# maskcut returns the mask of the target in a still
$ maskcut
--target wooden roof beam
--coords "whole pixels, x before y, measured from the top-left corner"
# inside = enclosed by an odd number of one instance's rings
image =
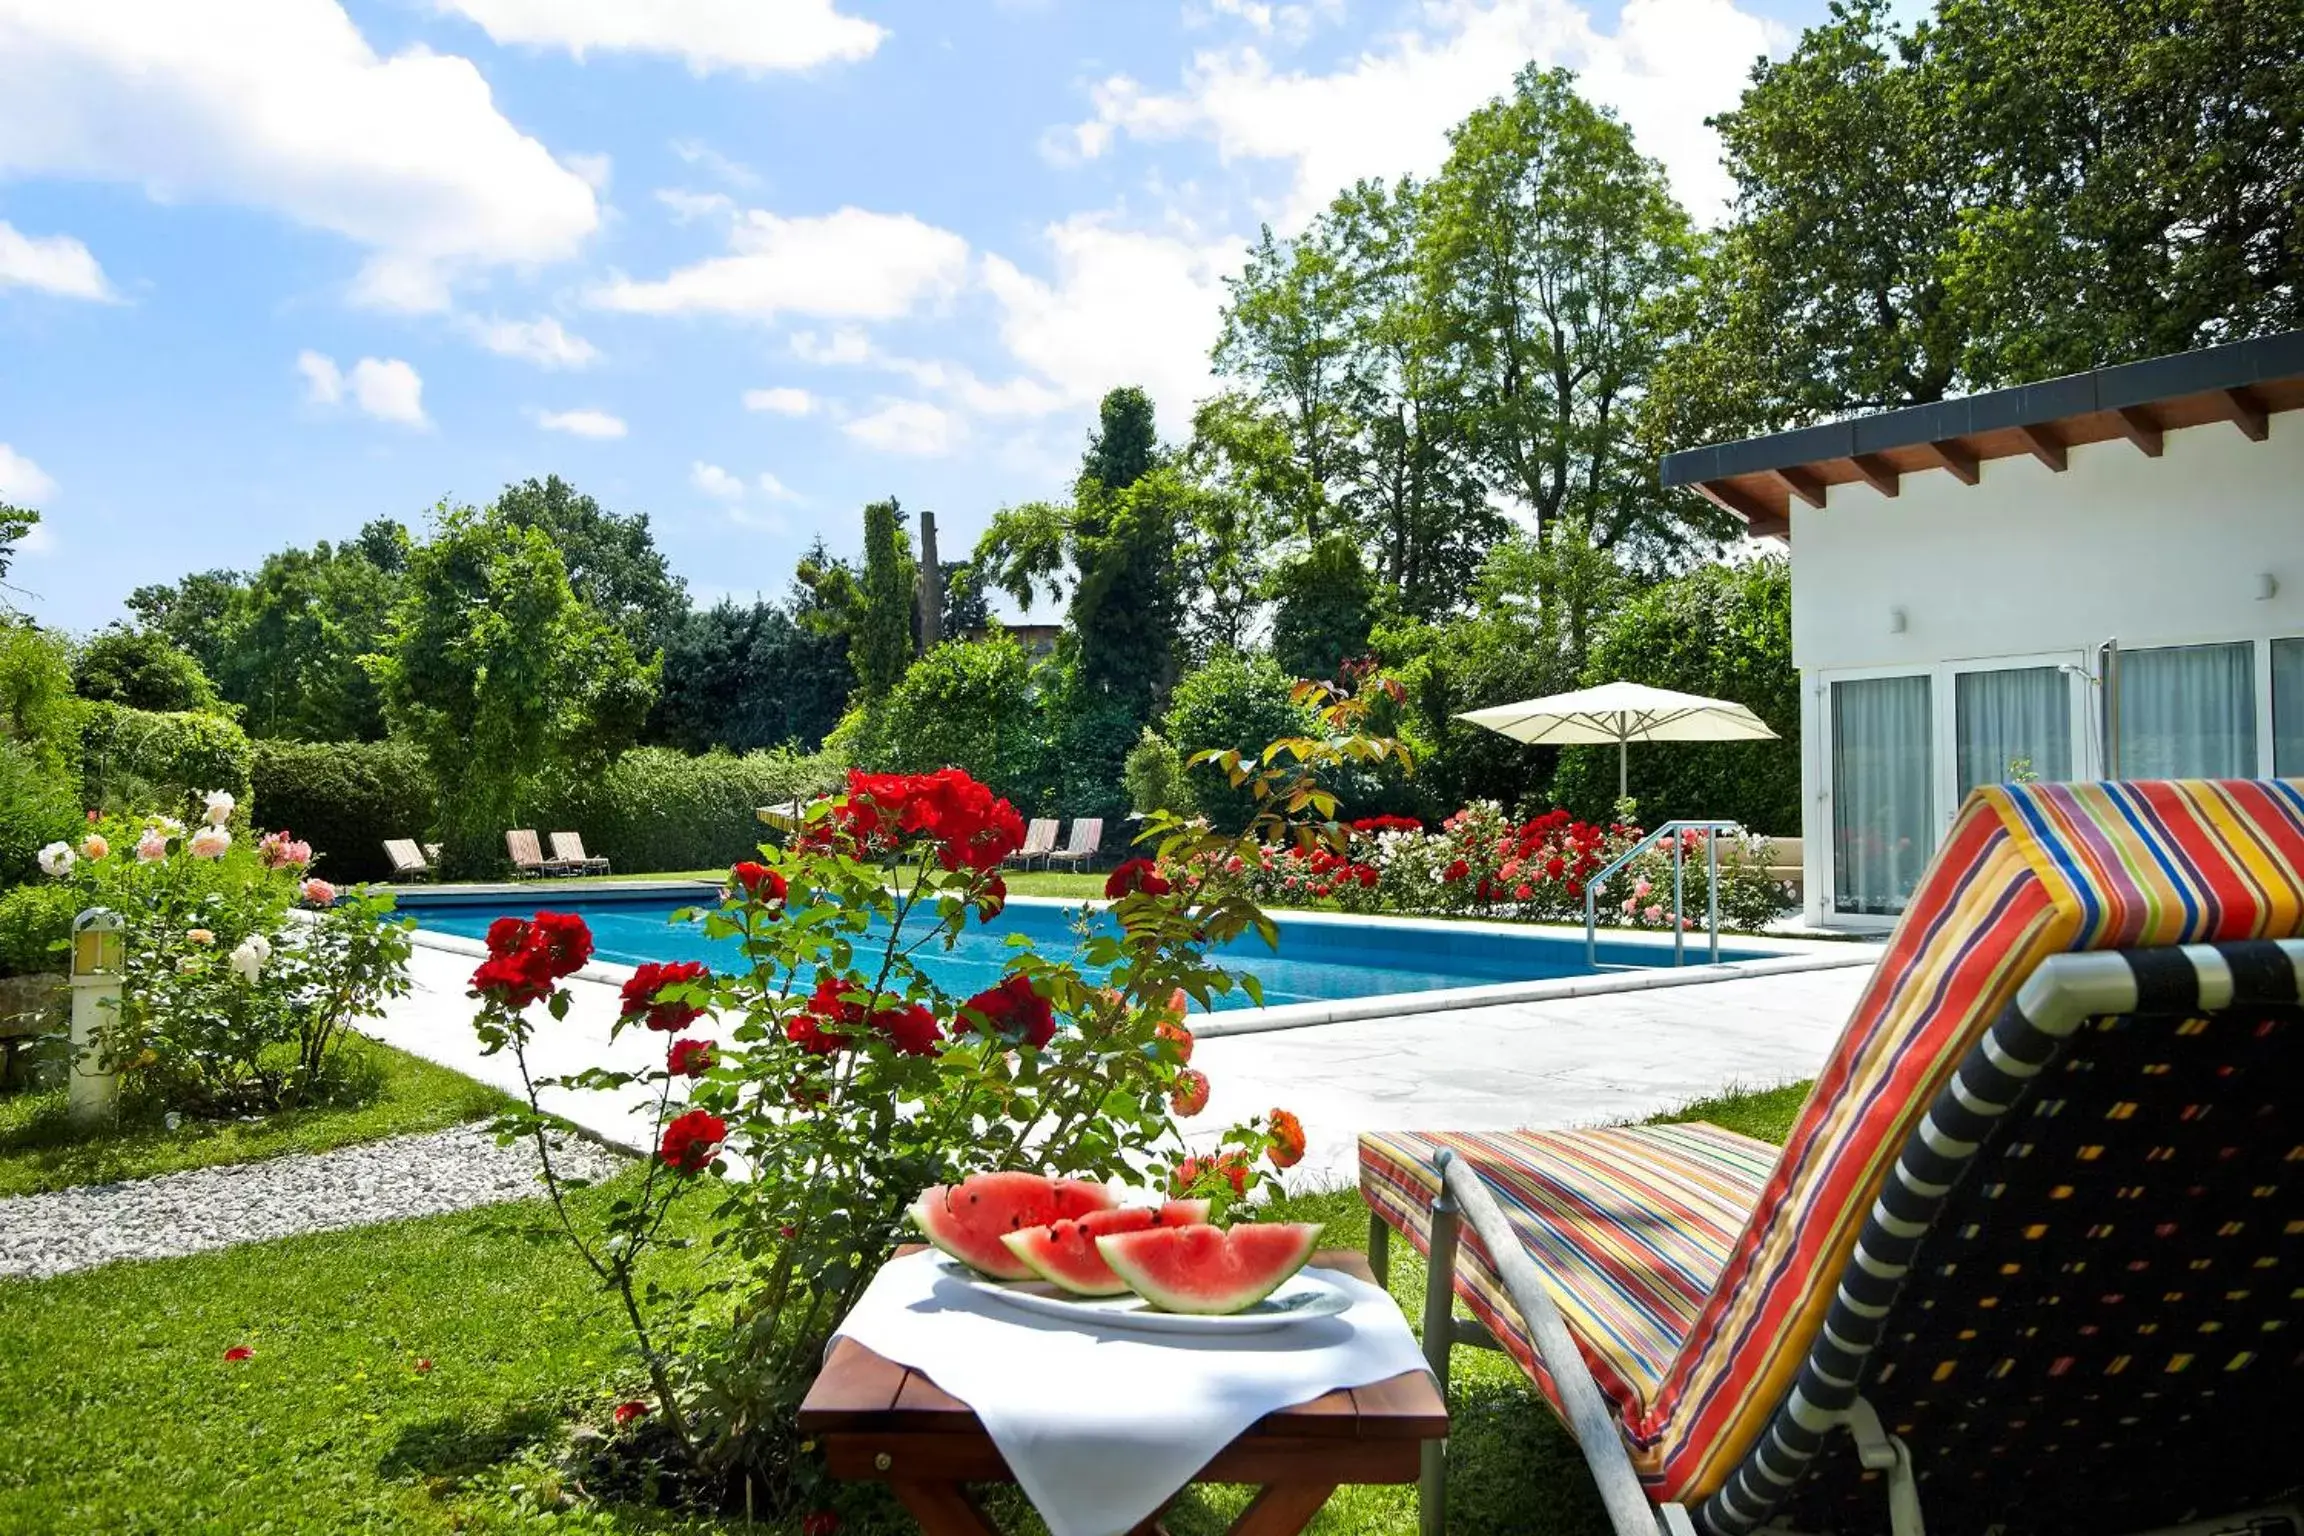
[[[1976,454],[1956,439],[1933,441],[1929,446],[1945,469],[1965,485],[1974,486],[1980,482],[1979,460]]]
[[[2243,386],[2216,391],[2226,416],[2251,441],[2264,442],[2268,435],[2269,413],[2262,400],[2247,387]]]
[[[2068,467],[2068,455],[2066,445],[2050,426],[2040,425],[2018,425],[2013,430],[2032,455],[2054,472],[2063,473]]]
[[[2161,457],[2164,450],[2164,432],[2148,411],[2140,407],[2120,407],[2114,413],[2119,423],[2122,434],[2149,458]]]
[[[1874,454],[1855,454],[1849,460],[1863,480],[1882,496],[1893,498],[1900,494],[1900,472],[1884,458]]]
[[[1782,537],[1788,539],[1790,534],[1788,512],[1780,514],[1756,497],[1725,481],[1710,481],[1697,483],[1698,491],[1714,503],[1744,519],[1748,534],[1754,537]]]
[[[1826,489],[1824,484],[1814,473],[1802,466],[1782,466],[1770,472],[1791,494],[1796,495],[1812,507],[1820,509],[1826,507]]]

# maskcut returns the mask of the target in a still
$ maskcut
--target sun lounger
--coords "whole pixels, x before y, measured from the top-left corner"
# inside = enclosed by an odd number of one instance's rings
[[[1051,848],[1041,855],[1047,865],[1052,868],[1059,864],[1084,868],[1090,866],[1100,850],[1103,822],[1096,818],[1079,818],[1072,823],[1070,841],[1062,848]]]
[[[1029,870],[1033,860],[1049,854],[1056,846],[1059,824],[1056,818],[1040,818],[1029,821],[1024,841],[1017,851],[1009,856],[1008,861]]]
[[[1994,785],[1973,795],[1948,834],[1782,1150],[1704,1124],[1581,1131],[1363,1136],[1360,1173],[1379,1261],[1397,1230],[1431,1257],[1426,1353],[1444,1380],[1451,1341],[1502,1348],[1572,1426],[1618,1533],[1812,1531],[1985,1531],[2130,1532],[2284,1503],[2304,1489],[2294,1407],[2304,1393],[2304,1008],[2304,786],[2272,782]],[[1444,1462],[1431,1458],[1421,1491],[1427,1534],[1445,1518]],[[1478,1323],[1451,1318],[1451,1298],[1466,1301]]]
[[[392,865],[391,878],[396,882],[411,882],[435,878],[437,871],[437,856],[427,857],[413,839],[383,839],[383,846]]]
[[[580,867],[570,865],[562,860],[546,858],[541,850],[536,833],[532,830],[509,830],[505,834],[506,849],[516,877],[531,878],[579,873]]]
[[[581,874],[607,874],[612,871],[608,858],[591,856],[586,852],[581,835],[574,832],[552,832],[549,838],[554,861]]]

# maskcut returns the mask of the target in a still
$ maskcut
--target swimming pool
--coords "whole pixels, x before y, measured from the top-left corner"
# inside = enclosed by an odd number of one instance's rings
[[[1251,934],[1222,951],[1225,964],[1259,979],[1265,1007],[1592,975],[1581,935],[1480,925],[1290,913],[1274,915],[1280,933],[1277,953]],[[506,894],[402,892],[399,905],[426,929],[478,940],[496,917],[546,909],[583,916],[594,935],[596,958],[629,966],[652,961],[702,960],[719,967],[736,963],[736,941],[709,939],[698,924],[672,924],[673,911],[715,899],[701,887],[696,893]],[[962,997],[997,982],[1009,957],[1008,936],[1022,933],[1045,957],[1061,959],[1076,952],[1081,909],[1077,903],[1018,897],[991,925],[970,924],[950,953],[930,948],[917,957],[941,986]],[[1601,971],[1672,966],[1670,943],[1605,936],[1597,947]],[[1783,949],[1722,945],[1722,962],[1766,959],[1786,953]],[[1218,999],[1220,1009],[1258,1007],[1244,992]],[[1688,945],[1689,964],[1709,959],[1700,935]]]

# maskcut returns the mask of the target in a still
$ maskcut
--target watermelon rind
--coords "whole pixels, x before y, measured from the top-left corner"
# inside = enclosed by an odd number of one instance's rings
[[[1023,1172],[977,1174],[952,1186],[932,1186],[918,1196],[906,1214],[935,1248],[994,1280],[1034,1279],[1034,1271],[1015,1257],[1000,1240],[1007,1232],[1041,1226],[1112,1206],[1113,1196],[1099,1185]]]
[[[1162,1228],[1098,1237],[1097,1251],[1131,1291],[1159,1310],[1194,1315],[1230,1315],[1260,1303],[1304,1267],[1313,1253],[1323,1225],[1319,1223],[1256,1223],[1225,1230],[1198,1227]]]
[[[1101,1297],[1127,1294],[1130,1286],[1110,1269],[1095,1247],[1095,1239],[1108,1234],[1206,1223],[1209,1203],[1203,1200],[1171,1200],[1158,1207],[1125,1207],[1088,1213],[1080,1218],[1002,1234],[1002,1243],[1039,1277],[1071,1295]]]

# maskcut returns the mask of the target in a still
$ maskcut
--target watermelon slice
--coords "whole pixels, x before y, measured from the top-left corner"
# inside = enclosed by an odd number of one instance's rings
[[[1320,1223],[1255,1223],[1224,1229],[1204,1225],[1153,1229],[1097,1237],[1098,1252],[1129,1288],[1159,1310],[1206,1315],[1234,1314],[1264,1299],[1306,1264],[1322,1229]]]
[[[945,1253],[984,1274],[996,1279],[1031,1279],[1035,1274],[1000,1242],[1004,1234],[1112,1208],[1114,1197],[1100,1185],[1021,1172],[976,1174],[954,1186],[933,1186],[923,1192],[906,1212],[931,1243]]]
[[[1004,1234],[1002,1240],[1011,1253],[1043,1278],[1067,1292],[1086,1297],[1126,1294],[1129,1285],[1116,1275],[1097,1250],[1095,1239],[1110,1234],[1206,1224],[1210,1203],[1205,1200],[1175,1200],[1158,1207],[1129,1207],[1091,1212],[1076,1219]]]

